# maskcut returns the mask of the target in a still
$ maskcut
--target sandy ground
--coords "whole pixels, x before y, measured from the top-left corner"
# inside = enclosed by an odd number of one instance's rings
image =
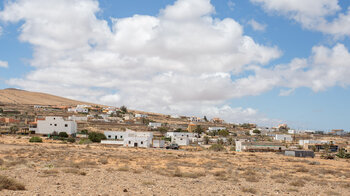
[[[317,158],[301,158],[287,157],[273,153],[255,153],[213,152],[205,150],[196,152],[155,149],[136,149],[102,145],[98,144],[88,145],[50,143],[36,144],[29,144],[26,137],[16,138],[9,136],[1,136],[0,141],[0,175],[7,176],[25,185],[26,190],[22,191],[1,190],[0,195],[136,195],[284,195],[350,195],[350,162],[346,160],[324,160]]]

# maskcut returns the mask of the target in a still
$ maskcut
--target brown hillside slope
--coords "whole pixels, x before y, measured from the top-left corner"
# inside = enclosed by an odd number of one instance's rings
[[[48,94],[44,93],[32,92],[16,89],[2,89],[4,90],[0,90],[0,103],[9,104],[30,105],[70,105],[85,104],[89,104],[89,103],[73,100]]]

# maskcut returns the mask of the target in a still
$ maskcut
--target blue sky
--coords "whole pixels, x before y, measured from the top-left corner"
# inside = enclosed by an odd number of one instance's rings
[[[294,129],[306,129],[329,130],[334,128],[350,130],[348,117],[350,93],[349,89],[350,81],[345,74],[350,73],[349,48],[350,24],[345,19],[350,17],[347,11],[350,1],[321,1],[315,0],[297,1],[252,0],[248,1],[234,0],[227,1],[191,0],[156,0],[150,1],[138,0],[120,1],[103,0],[97,1],[85,0],[86,6],[80,8],[78,4],[70,6],[69,1],[47,1],[44,6],[40,0],[24,1],[19,0],[0,4],[0,85],[0,89],[13,87],[50,93],[71,98],[119,106],[125,104],[131,108],[155,112],[216,117],[219,116],[230,122],[255,122],[259,124],[275,125],[281,122],[287,122]],[[78,8],[50,14],[45,11],[66,6]],[[302,68],[295,69],[297,59],[302,59]],[[214,21],[222,22],[230,18],[223,28]],[[313,3],[314,7],[305,10],[306,3]],[[196,29],[203,31],[203,37],[196,43],[196,38],[202,36]],[[246,37],[251,38],[255,43],[246,42]],[[24,11],[32,7],[36,12]],[[280,91],[291,91],[282,96]],[[144,30],[138,34],[134,33],[140,29]],[[206,22],[209,17],[214,22]],[[189,39],[193,46],[187,45]],[[186,6],[190,7],[190,12],[186,10]],[[247,44],[249,49],[243,50]],[[149,16],[138,17],[134,15]]]

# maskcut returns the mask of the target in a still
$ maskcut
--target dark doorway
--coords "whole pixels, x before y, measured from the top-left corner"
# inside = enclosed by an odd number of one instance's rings
[[[134,143],[134,147],[137,147],[138,145],[138,143]]]

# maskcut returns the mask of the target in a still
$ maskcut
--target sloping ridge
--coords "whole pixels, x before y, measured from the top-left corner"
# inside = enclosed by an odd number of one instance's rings
[[[91,103],[83,102],[70,99],[57,96],[44,93],[34,92],[11,88],[6,89],[0,90],[0,103],[8,104],[33,105],[73,105],[84,104],[88,104],[97,105]]]

